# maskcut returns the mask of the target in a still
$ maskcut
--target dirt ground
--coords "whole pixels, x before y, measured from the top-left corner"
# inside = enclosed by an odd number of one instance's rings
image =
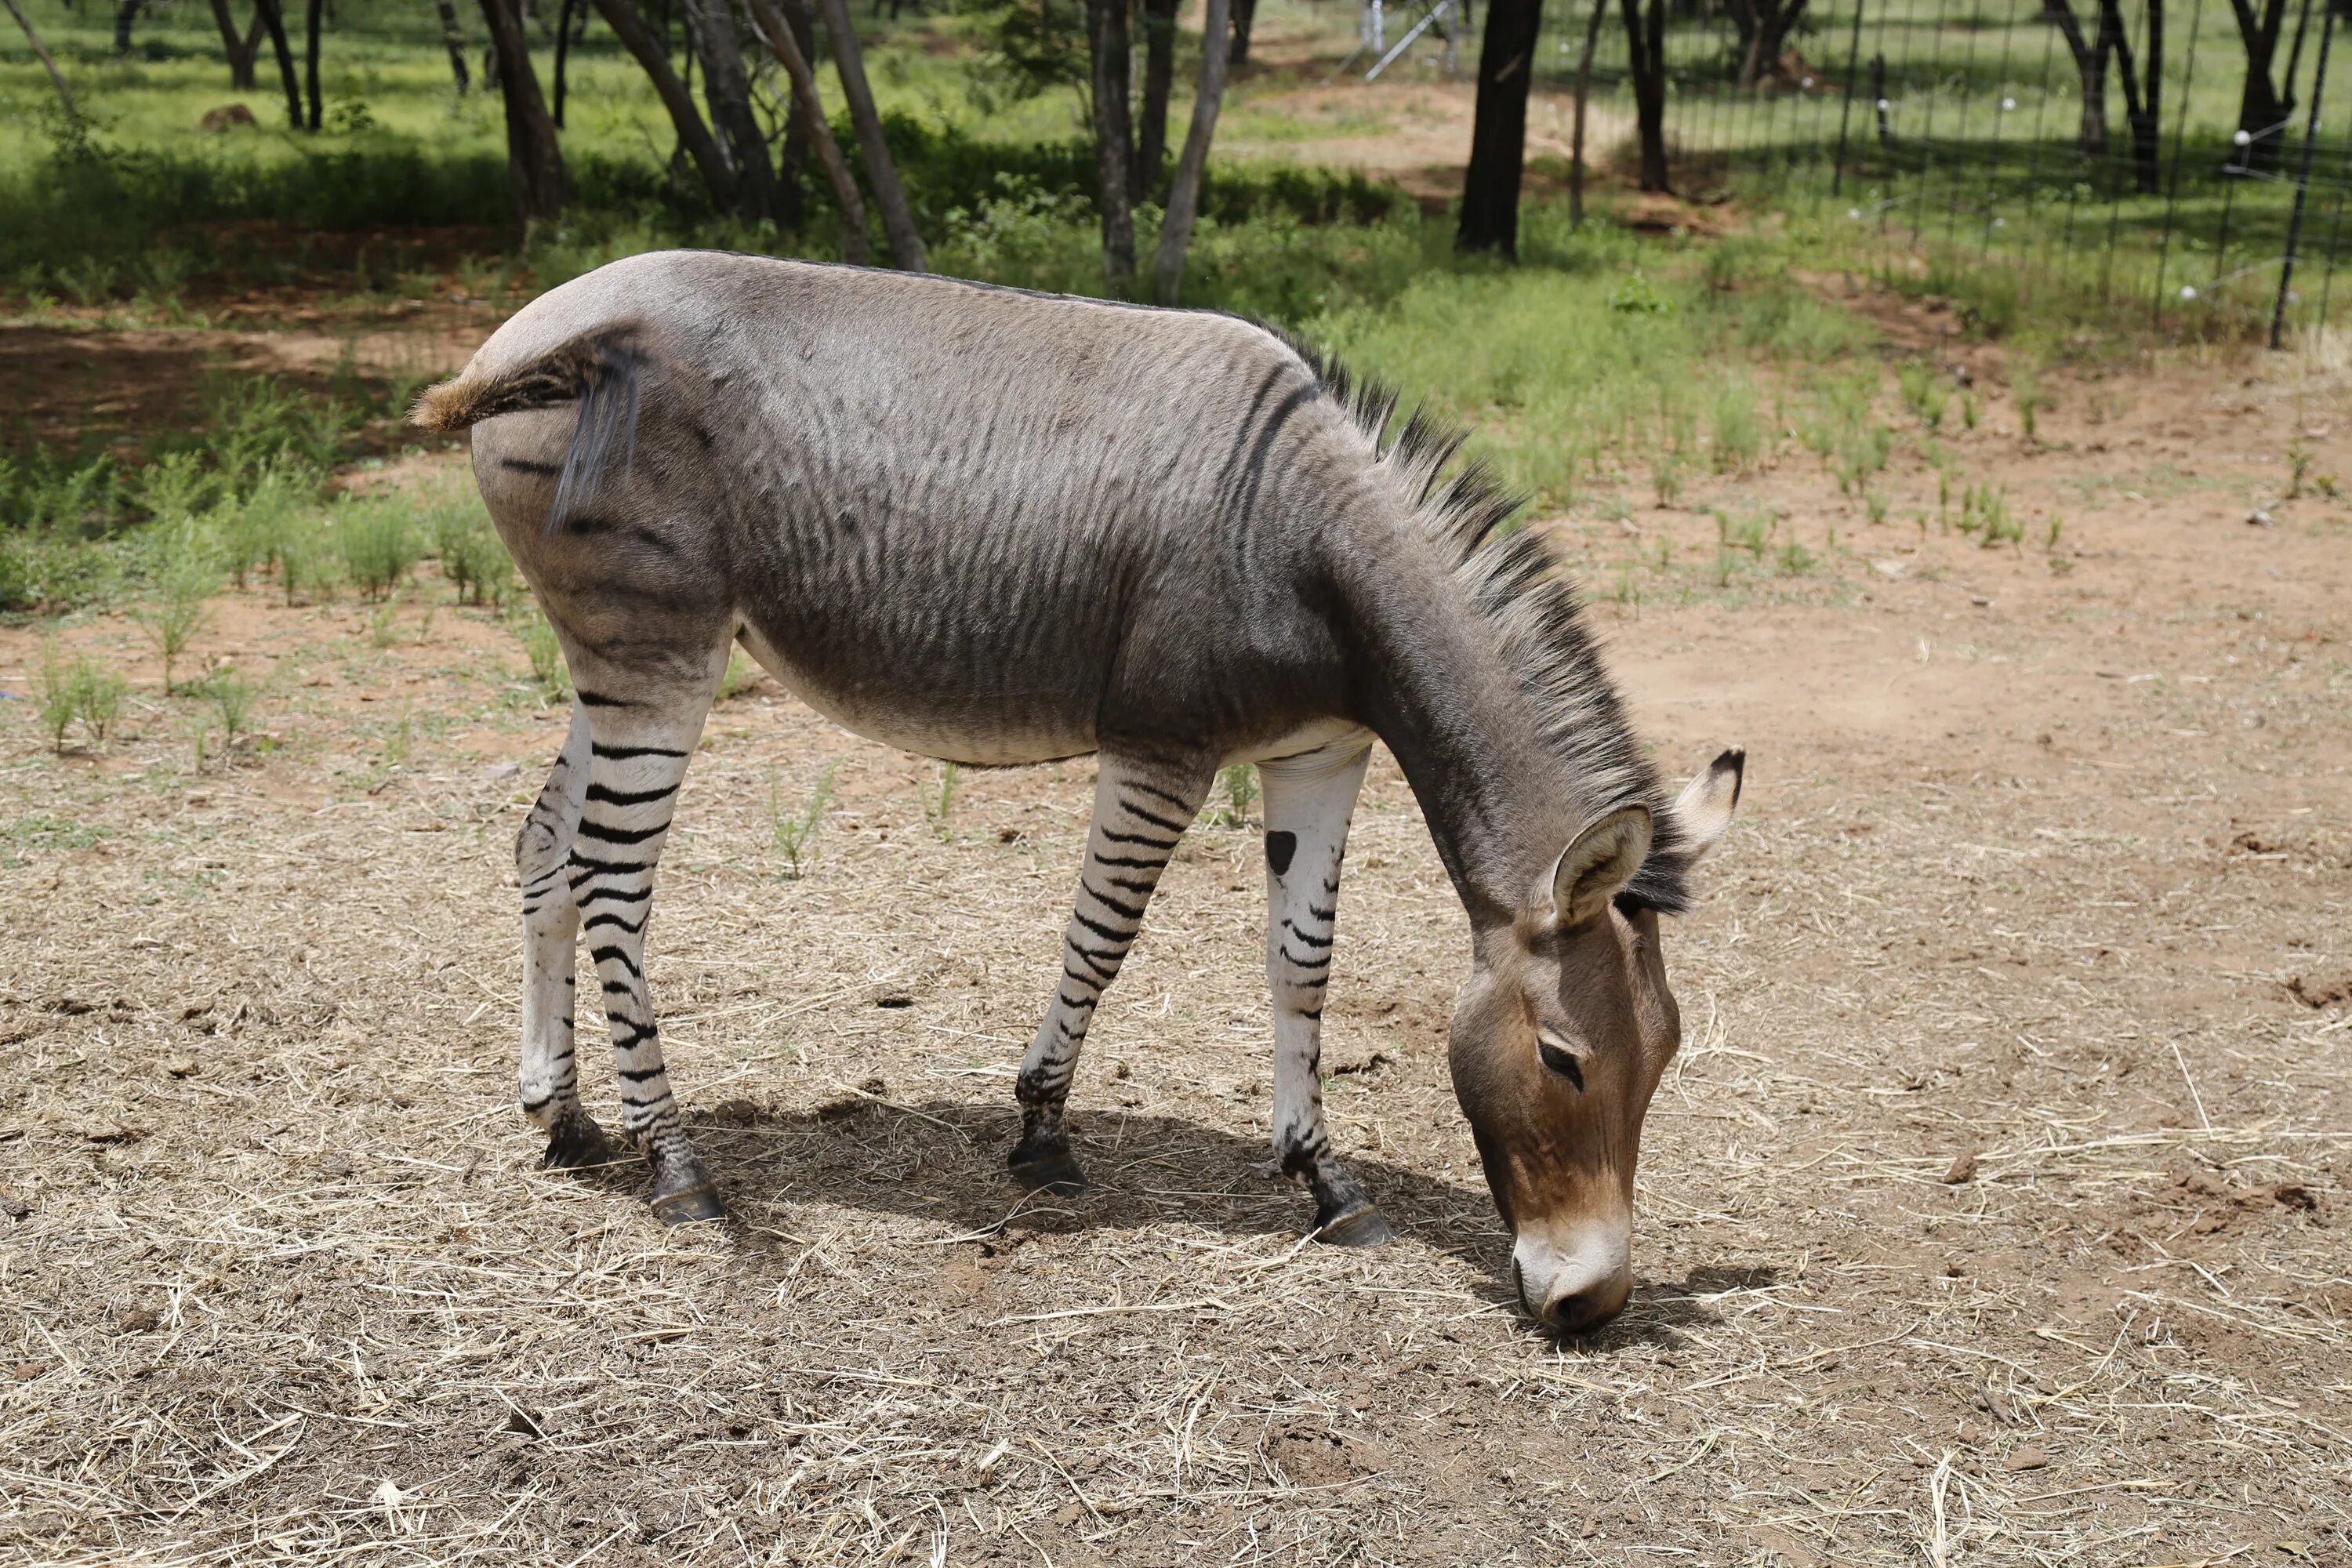
[[[2303,430],[2313,476],[2352,472],[2352,407],[2338,352],[2209,356],[2059,385],[2038,445],[2020,440],[1991,352],[1969,355],[1988,415],[1943,438],[1972,479],[2006,484],[2027,542],[1991,550],[1935,525],[1937,476],[1904,450],[1876,525],[1791,440],[1769,472],[1708,481],[1685,510],[1551,521],[1585,570],[1639,721],[1678,775],[1732,742],[1750,749],[1743,816],[1666,940],[1687,1037],[1648,1122],[1632,1306],[1596,1338],[1557,1343],[1511,1306],[1507,1247],[1446,1081],[1442,1037],[1466,928],[1393,763],[1379,762],[1353,843],[1326,1040],[1333,1129],[1403,1235],[1372,1254],[1302,1245],[1308,1204],[1266,1170],[1270,1073],[1257,840],[1244,826],[1194,831],[1099,1022],[1073,1100],[1087,1195],[1025,1200],[1002,1176],[1014,1065],[1047,995],[1086,826],[1087,764],[963,776],[941,811],[939,770],[838,732],[761,681],[716,711],[666,859],[651,958],[678,1090],[734,1209],[726,1226],[662,1230],[634,1169],[587,1181],[537,1171],[538,1140],[511,1106],[519,946],[509,843],[565,720],[536,697],[513,636],[425,576],[394,614],[229,595],[196,649],[268,678],[257,740],[194,767],[192,699],[163,697],[137,626],[100,616],[65,629],[141,682],[124,730],[94,752],[50,754],[24,697],[35,634],[0,635],[0,1560],[27,1563],[2341,1563],[2352,1559],[2352,508],[2290,483],[2284,444]],[[1707,505],[1779,507],[1810,568],[1718,567]],[[832,769],[836,785],[804,876],[787,878],[772,833]],[[1891,332],[1933,340],[1934,311],[1887,311]],[[590,1102],[613,1125],[612,1083],[590,1063]]]

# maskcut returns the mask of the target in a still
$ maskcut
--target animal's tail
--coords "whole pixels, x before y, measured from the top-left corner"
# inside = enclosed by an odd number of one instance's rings
[[[641,383],[650,358],[637,325],[625,323],[596,328],[528,360],[484,373],[471,363],[458,376],[424,390],[411,412],[411,423],[428,431],[457,431],[502,415],[578,403],[578,421],[564,458],[547,524],[551,529],[568,514],[572,502],[594,489],[616,446],[621,451],[625,473],[633,463]]]

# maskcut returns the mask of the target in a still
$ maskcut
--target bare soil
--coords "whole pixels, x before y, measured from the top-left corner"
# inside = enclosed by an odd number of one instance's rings
[[[1307,1202],[1269,1173],[1260,851],[1245,826],[1195,830],[1098,1025],[1073,1100],[1088,1194],[1026,1200],[1003,1181],[1013,1067],[1046,997],[1087,820],[1087,765],[963,776],[941,814],[938,769],[841,734],[763,682],[714,713],[666,862],[651,958],[678,1089],[734,1210],[726,1226],[662,1230],[633,1168],[586,1180],[539,1173],[537,1139],[511,1106],[519,946],[509,845],[565,720],[533,693],[513,637],[426,575],[382,628],[362,606],[227,595],[197,650],[271,678],[256,740],[194,766],[194,698],[163,696],[136,626],[101,615],[62,632],[138,678],[137,710],[102,748],[52,755],[24,696],[35,634],[0,632],[0,1560],[28,1563],[2331,1563],[2352,1558],[2344,1477],[2352,1450],[2352,510],[2290,481],[2284,443],[2302,429],[2316,478],[2352,470],[2340,357],[2209,355],[2058,385],[2038,444],[2019,437],[1994,353],[1948,350],[1976,375],[1984,418],[1942,437],[1969,482],[2002,483],[2028,537],[1994,550],[1937,525],[1937,475],[1905,452],[1876,525],[1790,440],[1769,469],[1709,479],[1692,505],[1778,509],[1806,560],[1719,563],[1702,510],[1549,520],[1584,571],[1643,726],[1677,773],[1735,741],[1750,748],[1743,816],[1667,942],[1686,1033],[1648,1124],[1632,1306],[1591,1341],[1542,1338],[1511,1307],[1507,1247],[1444,1074],[1443,1028],[1467,953],[1464,921],[1392,763],[1377,765],[1353,846],[1328,1028],[1333,1129],[1403,1235],[1371,1254],[1302,1245]],[[838,785],[806,874],[786,877],[772,832],[835,767]],[[1862,301],[1936,343],[1936,311]]]

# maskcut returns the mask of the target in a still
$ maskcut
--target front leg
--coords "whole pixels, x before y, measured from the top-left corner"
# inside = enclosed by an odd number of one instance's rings
[[[1161,872],[1185,829],[1195,818],[1215,777],[1213,764],[1158,763],[1107,753],[1100,758],[1087,860],[1064,944],[1062,982],[1024,1062],[1015,1090],[1024,1112],[1024,1133],[1007,1162],[1016,1180],[1028,1189],[1072,1193],[1086,1182],[1069,1150],[1064,1107],[1090,1019],[1135,939]]]
[[[1268,883],[1267,970],[1276,1021],[1274,1151],[1285,1173],[1306,1183],[1316,1199],[1315,1235],[1336,1245],[1370,1246],[1393,1239],[1393,1231],[1360,1184],[1331,1154],[1323,1118],[1319,1070],[1319,1033],[1335,941],[1337,893],[1347,834],[1370,752],[1326,750],[1259,765],[1263,784]]]

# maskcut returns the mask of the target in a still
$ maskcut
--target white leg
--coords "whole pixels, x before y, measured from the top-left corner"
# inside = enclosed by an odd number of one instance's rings
[[[1349,826],[1369,759],[1369,751],[1324,751],[1261,764],[1268,868],[1267,969],[1275,1021],[1274,1151],[1285,1172],[1307,1184],[1316,1200],[1315,1229],[1320,1239],[1342,1245],[1372,1245],[1392,1238],[1392,1230],[1361,1187],[1330,1153],[1320,1094],[1319,1044],[1325,997],[1332,962],[1339,874]]]

